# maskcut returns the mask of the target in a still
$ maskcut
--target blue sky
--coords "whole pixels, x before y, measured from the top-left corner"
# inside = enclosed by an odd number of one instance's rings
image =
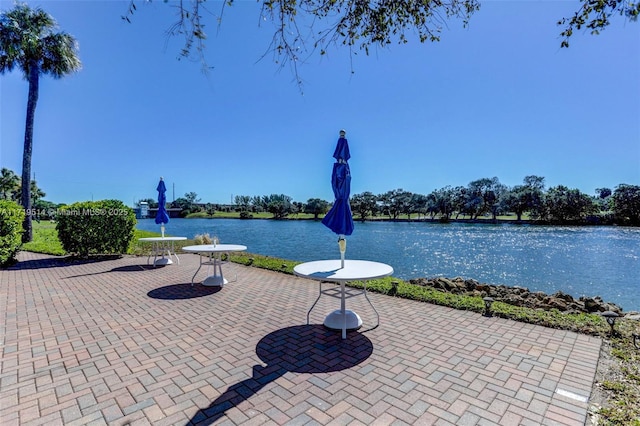
[[[203,202],[229,203],[234,195],[285,194],[302,203],[310,198],[334,199],[330,185],[332,155],[340,128],[346,129],[351,150],[352,194],[368,191],[378,194],[398,188],[425,195],[447,185],[466,185],[474,179],[497,176],[507,186],[519,185],[526,175],[544,176],[548,187],[562,184],[593,195],[596,188],[640,183],[640,24],[618,19],[597,37],[581,31],[572,36],[570,49],[560,49],[558,20],[575,12],[579,1],[484,1],[466,29],[459,20],[449,20],[439,43],[420,44],[417,40],[350,56],[347,50],[337,46],[325,56],[313,56],[298,68],[304,83],[302,93],[288,68],[279,69],[269,54],[261,60],[273,35],[272,25],[259,19],[260,7],[255,1],[240,1],[225,10],[221,27],[216,32],[214,16],[208,20],[207,61],[214,69],[205,77],[198,62],[177,59],[182,39],[166,40],[165,31],[175,21],[172,7],[159,0],[145,4],[141,1],[130,25],[121,20],[128,1],[27,1],[30,6],[41,6],[57,20],[60,28],[78,39],[83,70],[64,79],[40,78],[40,97],[36,113],[32,170],[47,199],[57,203],[118,198],[129,205],[142,198],[157,198],[156,187],[160,175],[166,180],[169,200],[195,191]],[[17,71],[0,77],[0,165],[20,174],[28,84]],[[0,10],[8,10],[14,2],[0,0]],[[208,2],[210,10],[218,13],[220,3]]]

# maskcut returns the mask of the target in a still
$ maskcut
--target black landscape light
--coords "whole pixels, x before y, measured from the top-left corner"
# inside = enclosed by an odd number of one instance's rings
[[[615,333],[614,332],[614,327],[616,319],[620,316],[618,314],[612,311],[606,311],[601,314],[604,317],[611,328],[611,334]]]
[[[488,296],[483,298],[484,303],[485,307],[485,311],[483,315],[487,317],[491,317],[492,315],[491,311],[491,307],[494,301],[495,300],[491,297]]]

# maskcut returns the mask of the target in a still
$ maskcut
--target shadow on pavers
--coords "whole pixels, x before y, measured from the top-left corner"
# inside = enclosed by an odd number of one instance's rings
[[[250,398],[257,393],[267,384],[281,377],[288,372],[299,373],[323,373],[339,371],[351,368],[365,361],[373,353],[373,343],[361,333],[354,331],[348,332],[347,339],[342,340],[340,331],[330,330],[321,325],[300,325],[277,330],[263,337],[256,346],[256,354],[266,365],[253,365],[251,377],[231,386],[207,407],[199,410],[187,424],[209,425],[223,417],[227,410]]]
[[[46,257],[39,259],[34,259],[15,262],[5,268],[8,270],[16,270],[35,269],[61,267],[65,267],[86,264],[97,263],[106,261],[110,261],[122,258],[122,255],[97,255],[86,258],[82,258],[71,256],[56,256]]]
[[[183,283],[179,284],[174,284],[161,287],[152,290],[147,293],[147,296],[155,299],[168,300],[180,300],[203,297],[214,294],[220,291],[222,287],[218,286],[204,286],[198,283],[193,285],[190,283]]]

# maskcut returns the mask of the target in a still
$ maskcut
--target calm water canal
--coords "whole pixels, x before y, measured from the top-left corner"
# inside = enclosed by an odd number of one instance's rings
[[[461,276],[492,284],[517,285],[548,293],[560,290],[575,296],[601,296],[606,301],[617,303],[626,311],[640,310],[640,229],[623,227],[567,227],[512,225],[447,224],[407,222],[356,222],[354,233],[348,237],[347,258],[380,261],[392,265],[395,271],[394,276],[403,279],[440,276],[449,277]],[[339,258],[336,235],[319,222],[300,220],[285,221],[221,219],[172,219],[166,227],[167,234],[192,238],[197,234],[217,235],[222,243],[242,244],[248,246],[248,252],[299,261]],[[151,219],[138,220],[137,229],[159,232],[159,226]]]

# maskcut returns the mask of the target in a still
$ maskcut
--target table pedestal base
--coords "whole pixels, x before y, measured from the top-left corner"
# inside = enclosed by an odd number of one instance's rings
[[[181,249],[184,251],[198,254],[199,260],[199,265],[191,280],[192,287],[196,277],[203,266],[207,266],[207,277],[200,283],[204,286],[215,286],[222,287],[226,284],[232,282],[224,278],[222,269],[222,265],[229,262],[229,253],[233,252],[246,250],[246,246],[229,244],[218,244],[214,245],[208,244],[199,244],[201,245],[186,246]],[[221,255],[226,254],[227,258],[223,261]],[[237,274],[234,279],[237,281]]]
[[[345,310],[344,312],[338,309],[334,311],[327,315],[324,321],[324,326],[330,329],[337,330],[355,330],[361,328],[363,323],[361,319],[358,314],[350,310]]]
[[[208,277],[203,280],[201,284],[204,286],[217,286],[221,287],[225,284],[228,284],[228,280],[227,280],[221,276],[217,275],[213,275]]]
[[[152,242],[152,247],[147,259],[147,265],[151,264],[150,263],[151,256],[153,256],[153,267],[160,266],[170,265],[174,263],[171,257],[175,258],[176,263],[181,263],[175,251],[174,242],[186,240],[186,237],[148,237],[144,238],[140,238],[139,241],[144,242]]]
[[[325,260],[308,262],[296,265],[294,269],[294,274],[301,277],[313,279],[319,282],[319,295],[307,313],[307,325],[310,320],[310,314],[320,299],[324,295],[340,299],[340,309],[334,311],[327,315],[324,321],[325,327],[342,331],[342,338],[346,340],[346,331],[360,328],[363,323],[360,317],[354,312],[346,309],[346,299],[360,295],[363,295],[375,313],[376,317],[376,325],[370,329],[378,327],[379,323],[379,314],[369,299],[366,290],[367,281],[388,276],[394,272],[392,267],[382,263],[359,260]],[[361,289],[357,288],[347,288],[346,283],[350,281],[363,281],[364,284]],[[323,283],[339,283],[339,288],[334,287],[327,289],[323,289]]]
[[[204,286],[215,286],[222,287],[230,282],[223,277],[222,265],[228,261],[222,261],[219,257],[220,253],[209,252],[207,257],[201,253],[199,254],[200,260],[200,264],[192,278],[191,283],[193,287],[195,277],[203,266],[206,265],[208,270],[208,276],[200,283]]]

